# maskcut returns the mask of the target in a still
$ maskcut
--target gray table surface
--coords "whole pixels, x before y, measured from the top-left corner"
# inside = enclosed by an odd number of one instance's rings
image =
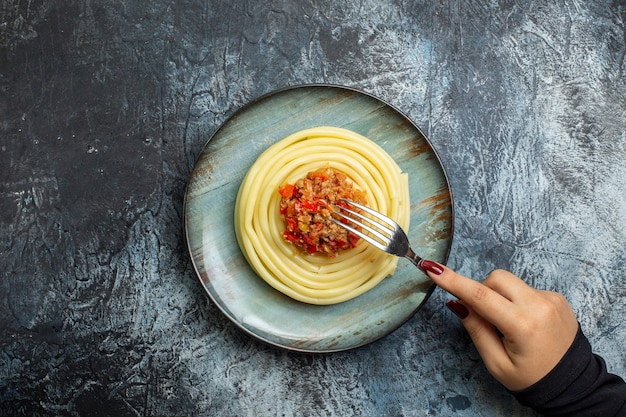
[[[229,115],[254,98],[282,87],[311,83],[329,83],[357,88],[391,103],[422,128],[441,157],[454,192],[455,232],[449,266],[480,281],[494,268],[509,268],[535,287],[560,291],[569,299],[596,352],[605,357],[610,371],[626,376],[626,225],[626,41],[626,2],[612,1],[330,1],[32,1],[4,0],[0,10],[0,415],[168,416],[211,415],[238,416],[534,416],[491,378],[456,318],[443,306],[449,295],[437,289],[420,312],[394,333],[368,346],[343,353],[320,355],[289,353],[262,344],[241,333],[207,298],[194,274],[186,250],[181,219],[185,184],[201,147]]]

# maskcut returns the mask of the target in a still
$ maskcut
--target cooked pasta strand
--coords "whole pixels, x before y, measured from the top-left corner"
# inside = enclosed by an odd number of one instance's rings
[[[347,301],[371,289],[395,270],[399,258],[380,251],[364,242],[331,258],[323,255],[312,255],[301,252],[283,238],[284,225],[278,211],[280,196],[277,191],[281,184],[294,182],[321,167],[328,166],[347,175],[367,196],[369,206],[395,219],[403,228],[408,229],[410,218],[410,205],[408,179],[395,162],[382,148],[372,141],[355,132],[335,127],[317,127],[297,132],[276,143],[263,152],[247,173],[240,187],[235,207],[235,229],[239,244],[247,260],[256,273],[270,285],[288,296],[306,303],[325,305]]]

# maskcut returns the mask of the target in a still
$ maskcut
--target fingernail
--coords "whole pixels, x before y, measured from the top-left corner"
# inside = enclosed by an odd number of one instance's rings
[[[436,275],[441,275],[444,271],[443,267],[439,264],[429,260],[423,259],[418,262],[418,266],[424,273],[429,272],[430,272]]]
[[[446,306],[460,319],[462,320],[466,318],[469,314],[469,310],[462,304],[459,302],[455,300],[451,300],[447,302],[446,301]]]

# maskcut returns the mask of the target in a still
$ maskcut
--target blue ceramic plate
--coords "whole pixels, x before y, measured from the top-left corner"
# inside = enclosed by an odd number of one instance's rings
[[[419,310],[434,288],[433,283],[407,260],[400,258],[396,272],[367,293],[346,302],[329,306],[310,305],[293,300],[269,286],[248,265],[238,246],[233,226],[233,215],[236,196],[241,182],[250,166],[267,147],[296,131],[323,125],[347,128],[373,140],[389,153],[409,177],[411,201],[411,226],[408,234],[415,251],[424,257],[445,263],[451,246],[453,230],[452,198],[446,175],[434,150],[419,129],[393,107],[369,95],[345,87],[310,85],[281,90],[261,97],[238,111],[218,129],[202,150],[191,174],[185,195],[184,226],[188,247],[198,278],[211,299],[232,322],[251,336],[275,346],[296,351],[321,353],[347,350],[370,343],[394,331]]]

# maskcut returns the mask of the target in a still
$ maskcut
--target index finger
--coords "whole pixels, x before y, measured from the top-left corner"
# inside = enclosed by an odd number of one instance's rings
[[[513,303],[509,299],[490,288],[478,282],[459,274],[452,270],[442,265],[426,260],[420,261],[420,268],[425,271],[432,280],[440,287],[460,299],[486,320],[495,325],[498,329],[504,333],[508,333],[509,327],[515,322],[514,317],[514,309],[511,308]]]

